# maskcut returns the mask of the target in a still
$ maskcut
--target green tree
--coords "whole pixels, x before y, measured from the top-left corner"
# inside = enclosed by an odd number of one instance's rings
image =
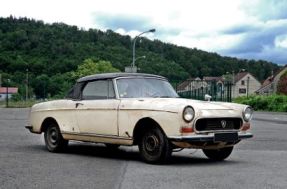
[[[73,84],[75,79],[86,75],[107,72],[124,71],[125,67],[130,65],[132,61],[132,40],[130,36],[123,36],[110,30],[104,32],[97,29],[90,29],[87,31],[74,26],[70,26],[63,23],[46,24],[42,22],[27,18],[16,18],[11,16],[7,18],[0,18],[0,70],[3,74],[3,84],[6,84],[4,79],[9,78],[14,86],[20,87],[19,94],[25,98],[25,83],[26,69],[29,69],[29,93],[32,97],[33,90],[37,97],[43,98],[49,96],[56,97],[63,96],[64,92],[69,86]],[[266,79],[272,72],[276,73],[280,68],[279,66],[270,62],[264,61],[247,60],[221,56],[215,53],[210,53],[194,48],[181,47],[176,45],[162,42],[158,40],[150,40],[141,36],[136,46],[136,53],[137,57],[146,56],[146,58],[137,60],[136,65],[140,68],[142,72],[162,75],[173,81],[177,80],[182,81],[189,77],[220,76],[227,72],[232,73],[238,73],[241,69],[245,69],[251,73],[260,80]],[[87,59],[87,58],[96,56],[97,58]],[[94,62],[90,64],[84,62]],[[107,60],[107,62],[101,60]]]
[[[121,71],[113,67],[111,63],[108,61],[100,60],[96,61],[91,58],[89,58],[84,60],[83,64],[80,64],[75,72],[71,72],[72,77],[75,79],[77,79],[84,76],[95,74],[104,73],[114,72],[118,72]]]
[[[49,91],[47,90],[50,84],[50,80],[49,76],[45,74],[40,74],[42,75],[37,76],[33,81],[31,84],[31,85],[34,89],[35,94],[37,98],[47,98],[49,93]]]
[[[57,74],[53,76],[49,79],[49,84],[47,87],[48,94],[49,94],[54,98],[63,98],[67,93],[74,83],[75,82],[70,79],[71,75],[70,73],[66,73],[64,74]]]

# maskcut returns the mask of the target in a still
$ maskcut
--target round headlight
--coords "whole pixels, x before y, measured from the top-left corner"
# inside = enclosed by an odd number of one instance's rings
[[[183,113],[183,119],[187,122],[191,122],[193,119],[195,115],[194,109],[190,106],[188,106],[184,108]]]
[[[253,113],[253,109],[250,107],[246,107],[243,112],[243,117],[245,121],[249,122],[252,118]]]

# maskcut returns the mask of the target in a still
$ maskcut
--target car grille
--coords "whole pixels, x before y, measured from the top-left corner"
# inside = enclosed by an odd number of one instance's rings
[[[198,119],[195,125],[195,129],[200,132],[208,131],[225,130],[239,130],[242,124],[242,122],[241,118],[207,118],[203,119]]]

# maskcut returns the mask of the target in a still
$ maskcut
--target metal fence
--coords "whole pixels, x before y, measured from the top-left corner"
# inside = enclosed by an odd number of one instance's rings
[[[211,96],[211,101],[220,101],[231,102],[232,98],[232,84],[231,82],[227,82],[212,80],[208,81],[202,80],[187,80],[183,82],[175,81],[171,82],[179,95],[183,98],[196,99],[200,100],[204,100],[205,93]]]

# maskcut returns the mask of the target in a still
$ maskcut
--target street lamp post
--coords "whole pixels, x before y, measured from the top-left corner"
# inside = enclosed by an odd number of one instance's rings
[[[133,42],[133,59],[131,67],[132,68],[136,67],[135,66],[135,60],[136,62],[135,53],[135,48],[136,40],[142,35],[146,33],[152,32],[152,33],[156,31],[155,29],[150,29],[150,30],[143,32],[136,36]]]

